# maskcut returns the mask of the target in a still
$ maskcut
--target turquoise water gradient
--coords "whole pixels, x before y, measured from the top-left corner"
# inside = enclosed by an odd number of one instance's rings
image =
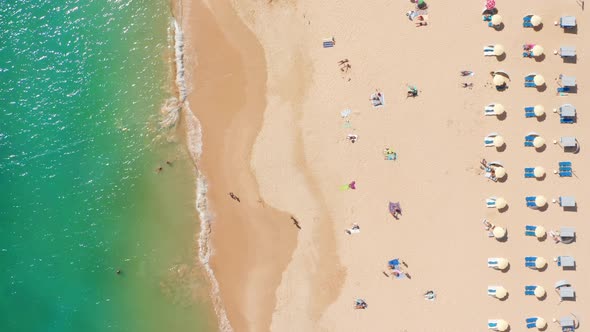
[[[0,186],[0,331],[207,331],[214,326],[207,300],[207,287],[196,261],[196,235],[198,226],[194,208],[194,182],[186,153],[179,143],[170,142],[158,128],[159,108],[170,93],[166,87],[169,81],[168,48],[169,8],[165,0],[35,0],[31,1],[12,0],[0,2]],[[160,164],[165,168],[159,175],[154,171]],[[173,166],[166,165],[164,160],[172,160]]]

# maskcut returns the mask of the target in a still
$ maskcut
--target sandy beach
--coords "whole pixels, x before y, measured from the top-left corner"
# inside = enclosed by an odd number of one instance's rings
[[[525,330],[525,318],[541,316],[549,322],[547,332],[561,329],[550,320],[574,313],[582,322],[588,306],[589,251],[585,175],[588,164],[584,146],[590,141],[584,111],[590,103],[584,96],[589,65],[584,59],[590,49],[585,27],[585,14],[575,1],[496,1],[505,25],[499,32],[482,21],[483,0],[456,5],[429,2],[429,25],[418,27],[405,15],[415,4],[380,0],[369,4],[359,1],[187,1],[182,2],[181,20],[185,35],[190,107],[203,126],[203,158],[198,162],[209,183],[208,197],[212,214],[212,266],[220,286],[222,302],[234,331],[370,331],[384,328],[394,331],[486,331],[488,319],[506,319],[514,331]],[[576,243],[566,244],[524,236],[527,224],[542,225],[549,231],[572,225],[577,233]],[[493,182],[485,178],[479,166],[480,160],[501,161],[508,173],[505,181]],[[397,279],[383,276],[388,260],[399,257],[405,261],[411,278]],[[565,96],[556,95],[558,74],[577,76],[579,92]],[[561,124],[553,110],[566,102],[576,106],[578,113],[576,124]],[[565,278],[576,288],[576,300],[561,302],[552,285]],[[575,136],[582,146],[579,154],[566,153],[552,142],[563,136]],[[485,218],[509,231],[504,243],[488,237],[481,221]],[[576,15],[579,28],[574,35],[552,25],[563,15]],[[542,152],[523,146],[524,136],[534,130],[548,142]],[[489,71],[506,70],[511,79],[505,92],[495,90]],[[545,76],[546,90],[523,87],[524,77],[532,71]],[[536,59],[522,57],[522,44],[542,44],[547,56]],[[546,270],[538,271],[524,267],[524,256],[542,256],[550,262]],[[552,52],[562,46],[577,47],[577,63],[566,63]],[[576,271],[562,271],[552,260],[559,255],[573,255],[577,263]],[[483,138],[493,131],[501,134],[507,143],[504,150],[484,146]],[[550,200],[547,209],[527,209],[524,196],[543,195]],[[566,212],[551,200],[560,196],[576,196],[578,211]],[[524,295],[524,285],[542,285],[549,293],[543,301]],[[486,267],[488,257],[506,257],[511,264],[505,273]],[[575,176],[562,178],[552,173],[560,161],[572,161]],[[509,204],[505,212],[485,207],[486,197],[503,196]],[[540,119],[524,117],[524,106],[543,104],[547,117]],[[548,173],[542,181],[523,177],[525,167],[543,166]],[[483,47],[490,44],[503,44],[506,58],[484,57]],[[526,13],[543,17],[542,29],[526,29],[521,26]],[[505,118],[484,115],[485,104],[500,103],[507,109]],[[501,285],[510,292],[503,302],[487,295],[488,285]],[[384,106],[374,109],[369,98],[378,88],[385,97]],[[398,221],[388,211],[388,202],[400,202],[403,212]],[[397,160],[384,160],[382,151],[386,146],[397,152]],[[357,297],[366,300],[369,308],[356,311],[352,305]],[[406,98],[407,83],[419,89],[417,98]],[[426,301],[422,294],[429,289],[437,293],[436,301]],[[358,235],[344,233],[353,222],[361,226]],[[333,48],[322,48],[322,39],[335,37]],[[352,68],[342,73],[338,61],[347,59]],[[460,77],[461,69],[475,72],[473,77]],[[357,189],[340,190],[353,180]],[[461,82],[473,83],[473,89],[461,89]],[[349,134],[359,135],[355,144],[346,139]],[[340,113],[348,108],[352,113],[344,120]],[[228,196],[229,191],[239,196],[239,204]],[[290,217],[298,219],[301,229],[296,228]]]

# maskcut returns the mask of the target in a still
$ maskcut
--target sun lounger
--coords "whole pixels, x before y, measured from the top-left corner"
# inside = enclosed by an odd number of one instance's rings
[[[532,201],[533,203],[536,199],[536,196],[529,196],[525,197],[525,200],[528,202]]]
[[[528,107],[524,107],[525,115],[526,119],[527,118],[535,117],[536,116],[534,112],[534,106],[526,106]]]
[[[323,47],[325,48],[329,48],[334,47],[335,43],[333,39],[324,39],[323,42]]]
[[[536,84],[533,82],[525,82],[524,85],[524,87],[536,87]]]
[[[484,54],[484,56],[495,56],[494,46],[492,45],[487,45],[489,46],[485,46],[483,50]]]
[[[559,167],[570,167],[572,166],[572,162],[570,161],[563,161],[558,163]]]
[[[494,104],[489,104],[491,105],[487,105],[484,109],[484,114],[487,116],[495,116],[496,114],[494,110]]]
[[[528,15],[524,17],[523,18],[523,27],[526,28],[530,28],[534,27],[531,21],[532,15]]]
[[[526,327],[530,329],[531,328],[536,328],[536,323],[538,319],[537,317],[526,318]]]
[[[559,199],[559,205],[563,207],[575,207],[576,205],[575,198],[570,196],[560,196]]]
[[[529,262],[531,261],[535,262],[533,261],[536,261],[537,257],[535,256],[526,256],[525,259],[525,261]]]
[[[494,138],[489,136],[484,138],[484,146],[489,147],[493,147],[494,145]]]
[[[494,319],[490,320],[488,320],[488,329],[495,330],[497,331],[498,329],[498,320]]]
[[[495,208],[496,206],[496,199],[494,198],[490,198],[486,199],[486,206],[489,208]]]
[[[498,286],[488,286],[487,294],[491,296],[495,296],[496,294],[496,293]]]
[[[525,288],[525,295],[529,296],[534,295],[534,293],[537,287],[536,285],[526,285]]]
[[[571,91],[571,88],[569,87],[558,87],[557,90],[558,93],[566,93]]]
[[[532,75],[525,76],[525,82],[534,82],[534,78],[535,76],[534,74],[530,74]]]
[[[560,27],[564,28],[565,29],[571,29],[575,27],[576,25],[576,18],[573,16],[562,16],[560,19]]]
[[[537,226],[531,225],[526,225],[525,228],[525,236],[531,236],[535,237],[536,235],[535,231],[537,228]]]
[[[488,258],[488,262],[487,263],[489,268],[498,268],[499,264],[499,258]]]
[[[572,172],[570,171],[561,171],[560,173],[559,171],[559,176],[562,177],[572,177]]]
[[[565,124],[574,124],[575,122],[575,118],[569,117],[564,117],[560,118],[560,123]]]
[[[532,231],[536,230],[537,226],[533,225],[526,225],[525,228],[527,231]]]
[[[524,169],[524,177],[527,178],[535,178],[534,172],[534,168],[532,167],[528,167]]]

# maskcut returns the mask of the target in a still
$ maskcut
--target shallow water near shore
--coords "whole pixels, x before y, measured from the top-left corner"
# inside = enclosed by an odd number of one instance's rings
[[[196,238],[198,223],[195,208],[195,188],[194,169],[182,144],[170,129],[160,129],[159,107],[175,93],[169,88],[171,74],[170,15],[168,2],[155,0],[123,1],[66,1],[58,4],[46,0],[36,2],[14,1],[0,6],[4,44],[0,44],[0,164],[2,189],[0,199],[0,308],[3,314],[2,331],[214,331],[216,323],[208,301],[208,283],[198,264]]]

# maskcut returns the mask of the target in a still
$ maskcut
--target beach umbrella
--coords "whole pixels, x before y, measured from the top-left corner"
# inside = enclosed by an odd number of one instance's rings
[[[546,235],[546,231],[544,227],[542,226],[537,226],[537,228],[535,230],[535,236],[538,238],[542,238]]]
[[[494,85],[498,86],[502,86],[502,85],[506,84],[506,80],[503,76],[496,74],[495,76],[494,74],[493,81]]]
[[[487,10],[491,10],[495,8],[496,5],[495,0],[487,0],[486,3],[486,8]]]
[[[497,329],[502,332],[507,331],[507,330],[509,326],[508,322],[507,322],[504,320],[498,320],[497,325]]]
[[[532,53],[534,57],[539,56],[543,54],[544,52],[544,48],[540,45],[535,45],[532,49]]]
[[[545,111],[543,106],[541,105],[537,105],[535,106],[534,107],[534,112],[535,116],[539,117],[545,114]]]
[[[505,112],[505,109],[503,105],[501,104],[495,104],[493,108],[494,110],[494,114],[499,115]]]
[[[506,207],[507,203],[505,199],[501,197],[500,197],[496,199],[496,205],[497,209],[502,209]]]
[[[538,166],[534,168],[534,175],[536,178],[540,178],[544,176],[545,175],[545,171],[543,167]]]
[[[503,137],[498,135],[494,137],[493,142],[495,147],[500,147],[504,145],[504,141]]]
[[[499,258],[498,261],[498,268],[501,270],[503,270],[507,268],[509,263],[507,259],[503,258]]]
[[[503,54],[504,54],[505,50],[503,46],[504,45],[496,44],[494,47],[494,55],[499,56]]]
[[[503,178],[506,174],[506,171],[504,167],[495,167],[494,171],[496,178],[501,179],[499,178]]]
[[[536,328],[540,329],[544,329],[547,325],[547,324],[546,320],[540,317],[538,317],[536,322],[535,324]]]
[[[491,19],[492,24],[495,25],[500,25],[502,22],[502,17],[499,15],[493,15]]]
[[[507,290],[505,288],[500,286],[501,287],[497,287],[495,294],[495,297],[499,299],[502,299],[506,297],[507,295]]]
[[[534,27],[538,26],[542,23],[542,19],[541,17],[537,15],[533,15],[531,18],[531,22]]]
[[[533,80],[536,86],[541,86],[545,84],[545,80],[543,76],[541,75],[535,75]]]
[[[542,257],[538,257],[535,262],[535,266],[537,269],[541,269],[545,267],[547,264],[547,263],[546,259]]]
[[[501,239],[505,237],[506,235],[506,229],[498,226],[493,229],[493,234],[496,239]]]
[[[546,205],[547,203],[547,201],[545,197],[540,195],[535,198],[535,204],[537,207],[541,207]]]
[[[540,286],[537,286],[534,291],[534,295],[538,298],[541,298],[545,296],[546,292],[544,288]]]
[[[545,139],[539,136],[536,136],[533,141],[533,145],[535,148],[539,148],[545,145]]]

